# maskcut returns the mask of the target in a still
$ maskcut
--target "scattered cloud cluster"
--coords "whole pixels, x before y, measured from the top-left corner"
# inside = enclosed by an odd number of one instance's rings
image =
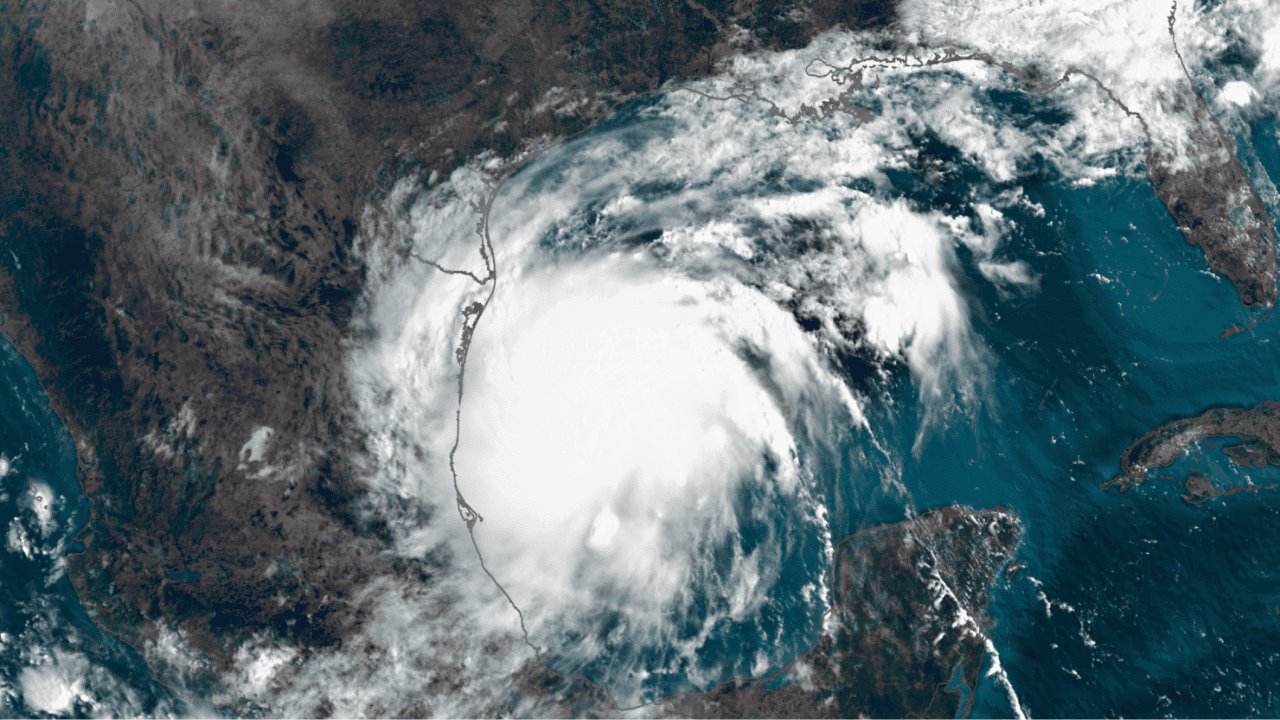
[[[925,428],[979,403],[988,361],[961,278],[968,269],[1003,293],[1036,293],[1038,269],[1004,254],[1011,207],[1034,208],[1016,186],[1029,162],[1046,163],[1067,183],[1088,184],[1137,169],[1146,153],[1142,114],[1163,152],[1196,164],[1185,115],[1165,89],[1189,87],[1163,3],[1090,1],[1065,14],[1046,3],[1021,0],[973,5],[911,0],[903,5],[909,54],[878,56],[869,39],[846,31],[826,33],[804,50],[739,56],[718,74],[631,109],[632,116],[545,151],[508,179],[503,165],[486,157],[427,187],[407,179],[365,217],[361,250],[372,269],[362,337],[348,358],[366,437],[370,511],[384,514],[403,556],[439,568],[431,578],[387,577],[366,588],[360,603],[376,620],[341,649],[305,657],[265,636],[246,646],[232,686],[265,706],[347,714],[458,713],[511,706],[503,684],[541,651],[559,668],[593,675],[624,702],[650,697],[664,672],[704,685],[736,673],[765,672],[790,658],[788,643],[817,627],[827,598],[808,591],[783,610],[813,617],[814,627],[766,626],[785,567],[801,567],[820,585],[831,544],[820,459],[860,432],[871,436],[866,389],[839,367],[839,357],[857,354],[881,369],[904,367],[927,409]],[[947,209],[928,207],[904,187],[902,177],[935,183],[938,163],[973,168],[975,179]],[[1240,107],[1265,96],[1269,30],[1252,31],[1264,57],[1251,79],[1223,87],[1223,99]],[[725,627],[753,629],[747,667],[716,665],[710,659]],[[1188,12],[1175,29],[1195,59],[1210,45],[1196,34],[1211,19]],[[1010,95],[1055,111],[1049,121],[1002,101]],[[267,445],[265,434],[241,454],[252,463]]]
[[[76,613],[75,599],[65,575],[64,555],[71,537],[74,507],[49,483],[27,475],[28,466],[19,456],[0,459],[0,517],[8,517],[6,541],[2,549],[5,581],[0,593],[6,612],[0,618],[0,715],[109,716],[152,714],[190,714],[196,710],[159,696],[138,676],[130,673],[125,650]],[[134,669],[143,670],[139,661]]]

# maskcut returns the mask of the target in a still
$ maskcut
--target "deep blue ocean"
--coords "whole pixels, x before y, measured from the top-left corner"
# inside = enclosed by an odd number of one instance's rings
[[[991,610],[993,640],[1024,707],[1034,716],[1227,716],[1280,715],[1280,495],[1264,492],[1213,499],[1195,508],[1183,502],[1172,474],[1193,466],[1223,483],[1240,482],[1244,472],[1219,458],[1212,446],[1126,494],[1098,488],[1117,471],[1119,455],[1132,439],[1168,420],[1222,404],[1246,405],[1280,397],[1280,317],[1243,309],[1231,285],[1206,271],[1201,251],[1186,244],[1147,181],[1124,177],[1078,188],[1032,168],[1016,182],[1046,214],[1020,216],[1003,254],[1026,261],[1041,278],[1038,292],[1000,295],[962,255],[960,267],[977,331],[988,348],[989,378],[979,406],[933,427],[914,451],[921,418],[915,390],[906,379],[882,389],[893,400],[871,411],[880,441],[898,463],[909,509],[917,511],[950,504],[1009,507],[1022,519],[1026,534],[1016,558],[1022,569],[996,584]],[[20,691],[28,666],[79,670],[84,697],[66,708],[67,715],[150,713],[174,707],[170,692],[154,681],[138,655],[99,629],[88,619],[57,564],[87,513],[76,479],[74,450],[27,365],[8,344],[0,344],[0,453],[13,467],[0,481],[0,533],[27,533],[31,555],[7,540],[0,555],[0,716],[33,714]],[[847,469],[830,491],[844,510],[832,514],[834,536],[904,517],[904,496],[880,490],[883,466],[842,463]],[[1275,123],[1261,120],[1242,141],[1265,173],[1280,179],[1280,146]],[[907,175],[893,179],[899,192],[918,203],[943,203],[973,180],[960,171],[954,188],[920,187]],[[988,679],[975,690],[974,716],[1009,716],[1005,693]],[[54,530],[43,536],[31,503],[33,481],[51,489]],[[1276,469],[1248,470],[1255,483],[1280,481]],[[1224,341],[1218,337],[1233,322],[1251,328]],[[813,639],[793,638],[796,648]]]
[[[1220,485],[1280,481],[1277,469],[1244,470],[1225,460],[1212,442],[1137,489],[1122,493],[1098,488],[1117,472],[1119,456],[1132,439],[1175,417],[1193,415],[1213,405],[1248,405],[1280,396],[1280,318],[1244,310],[1230,284],[1206,272],[1200,251],[1186,244],[1148,183],[1133,179],[1111,180],[1085,189],[1048,180],[1022,183],[1029,198],[1046,208],[1045,218],[1023,217],[1008,249],[1042,275],[1039,293],[1004,299],[976,280],[971,286],[978,328],[995,355],[983,406],[970,418],[929,433],[918,455],[911,452],[917,426],[909,387],[898,388],[899,402],[878,421],[896,429],[896,454],[904,460],[902,479],[919,508],[955,503],[1008,506],[1023,520],[1026,534],[1017,559],[1025,568],[997,586],[992,609],[993,639],[1025,709],[1034,716],[1243,716],[1280,714],[1276,664],[1280,656],[1280,496],[1265,492],[1213,499],[1196,508],[1183,502],[1175,475],[1194,466]],[[1273,178],[1280,165],[1274,122],[1253,128],[1252,150]],[[1003,716],[1011,712],[1002,690],[989,681],[977,688],[975,716]],[[1224,341],[1218,337],[1233,322],[1252,328]]]

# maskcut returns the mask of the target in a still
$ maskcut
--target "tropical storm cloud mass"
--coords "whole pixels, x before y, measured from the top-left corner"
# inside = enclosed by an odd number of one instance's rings
[[[89,3],[4,3],[0,216],[0,429],[0,713],[13,716],[806,717],[1262,716],[1278,714],[1280,447],[1276,227],[1280,201],[1280,8],[1259,0],[954,3],[925,0],[565,3],[487,8],[445,3]]]

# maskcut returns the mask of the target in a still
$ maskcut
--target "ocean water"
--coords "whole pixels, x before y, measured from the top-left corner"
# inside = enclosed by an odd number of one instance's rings
[[[1196,508],[1183,503],[1177,474],[1195,466],[1219,484],[1280,482],[1276,469],[1245,470],[1225,461],[1210,442],[1143,486],[1123,493],[1098,488],[1117,472],[1119,455],[1132,439],[1166,421],[1218,405],[1248,405],[1280,396],[1279,320],[1241,307],[1230,284],[1206,272],[1198,249],[1186,245],[1148,183],[1132,178],[1078,188],[1048,179],[1024,185],[1028,196],[1046,209],[1044,218],[1024,217],[1009,249],[1042,276],[1038,293],[1005,299],[975,283],[971,294],[980,332],[993,353],[992,384],[975,414],[929,433],[918,453],[912,451],[916,420],[906,386],[881,422],[898,430],[893,442],[910,496],[920,508],[955,503],[1010,506],[1024,521],[1026,534],[1016,560],[1025,567],[997,588],[992,609],[994,640],[1010,680],[1030,714],[1061,716],[1218,716],[1273,715],[1278,712],[1275,678],[1280,636],[1279,496],[1266,492],[1213,499]],[[1007,716],[1011,711],[1003,691],[988,680],[976,689],[975,716]],[[1274,124],[1257,150],[1264,166],[1275,168]],[[1232,322],[1252,328],[1225,341],[1218,336]]]
[[[1033,714],[1060,716],[1137,715],[1215,716],[1280,713],[1273,690],[1280,625],[1280,568],[1272,549],[1280,540],[1279,497],[1267,491],[1214,499],[1194,508],[1183,502],[1176,474],[1194,466],[1219,484],[1280,482],[1280,471],[1235,468],[1211,442],[1144,486],[1124,493],[1098,487],[1117,472],[1120,454],[1132,440],[1164,422],[1217,405],[1249,405],[1280,396],[1280,318],[1241,306],[1232,284],[1207,271],[1201,250],[1187,244],[1145,177],[1123,175],[1090,183],[1066,182],[1046,163],[1027,162],[1013,181],[998,182],[928,132],[912,137],[915,153],[904,165],[884,170],[889,185],[869,190],[908,200],[915,207],[964,214],[974,201],[1018,190],[1030,202],[1001,207],[1012,228],[1003,241],[1001,259],[1024,261],[1039,278],[1034,291],[1000,288],[982,278],[972,253],[960,247],[957,272],[985,358],[979,400],[930,423],[907,374],[869,388],[870,434],[852,431],[840,454],[826,459],[826,498],[834,538],[936,506],[1010,507],[1025,523],[1017,574],[998,583],[991,610],[993,639],[1021,704]],[[661,234],[656,227],[613,226],[598,211],[604,200],[582,210],[587,218],[548,236],[546,243],[558,251],[578,252],[605,237],[640,246]],[[669,128],[633,109],[574,142],[585,149],[606,133],[636,152]],[[987,100],[1014,124],[1063,123],[1068,117],[1044,98],[992,91]],[[707,664],[741,672],[762,643],[744,625],[702,649]],[[1263,119],[1241,140],[1262,188],[1280,167],[1275,123]],[[976,716],[1011,715],[1005,690],[988,677],[974,692]],[[804,648],[816,639],[817,628],[794,617],[794,604],[775,647]],[[658,203],[682,188],[643,182],[627,189],[645,203]],[[781,577],[769,592],[793,596],[814,568]],[[534,189],[560,180],[561,165],[532,167]],[[651,690],[685,690],[675,676]],[[607,670],[575,668],[608,684]],[[1235,323],[1248,329],[1224,341],[1221,333]],[[760,179],[773,192],[777,177]]]
[[[30,366],[7,342],[0,341],[0,468],[0,531],[5,539],[0,551],[0,716],[14,717],[48,715],[67,716],[172,714],[190,710],[154,679],[137,653],[95,626],[80,604],[62,567],[66,552],[75,550],[74,535],[87,518],[87,506],[76,477],[76,458],[71,439],[51,410]]]
[[[992,195],[1016,185],[1044,214],[1013,206],[1002,256],[1023,261],[1040,277],[1035,291],[1001,290],[983,279],[962,247],[957,270],[985,356],[987,378],[977,403],[926,426],[916,389],[904,375],[874,389],[868,412],[875,439],[853,430],[838,453],[816,460],[828,481],[825,498],[833,537],[951,503],[1009,507],[1022,519],[1026,534],[1017,554],[1018,572],[996,584],[991,610],[992,638],[1022,705],[1034,716],[1231,716],[1280,714],[1276,680],[1280,649],[1280,495],[1266,491],[1219,498],[1191,508],[1171,478],[1194,466],[1219,482],[1280,482],[1276,469],[1244,470],[1222,460],[1213,442],[1129,493],[1098,488],[1116,472],[1120,454],[1133,438],[1172,418],[1196,414],[1208,406],[1280,399],[1280,318],[1240,307],[1234,288],[1206,270],[1200,250],[1186,244],[1147,181],[1129,176],[1075,186],[1043,168],[1027,167],[1014,182],[999,186],[935,139],[922,136],[923,153],[949,167],[943,182],[922,182],[918,167],[887,172],[892,192],[918,206],[960,211],[976,192]],[[164,714],[188,708],[149,673],[138,655],[91,623],[59,566],[85,516],[72,447],[24,360],[0,342],[0,455],[8,464],[0,483],[0,580],[0,715]],[[648,689],[660,694],[688,688],[688,671],[749,675],[763,646],[783,660],[801,652],[816,639],[821,620],[796,596],[827,567],[811,536],[788,537],[764,520],[743,527],[736,549],[745,554],[776,536],[789,544],[770,601],[757,616],[725,623],[687,664],[654,673]],[[1263,119],[1243,139],[1263,173],[1280,173],[1276,123]],[[641,103],[592,131],[637,144],[666,128],[659,123],[640,127]],[[1005,690],[988,677],[973,691],[975,717],[1010,716]],[[992,102],[1010,116],[1052,122],[1054,109],[1022,96],[993,94]],[[654,227],[609,228],[634,244],[653,239]],[[571,229],[550,237],[571,253],[583,239]],[[569,668],[607,681],[609,669],[586,664]],[[742,491],[742,516],[768,498]],[[1233,322],[1250,328],[1226,341],[1218,336]],[[533,182],[532,190],[555,180],[554,166]],[[679,188],[632,188],[658,198]],[[696,636],[702,628],[691,622],[683,635]]]
[[[831,490],[835,536],[912,512],[954,503],[1012,508],[1026,527],[1015,576],[998,583],[991,610],[995,647],[1024,708],[1035,716],[1240,716],[1278,713],[1275,678],[1280,636],[1279,496],[1267,491],[1213,499],[1196,508],[1182,502],[1179,479],[1193,466],[1219,485],[1280,482],[1280,471],[1234,467],[1210,441],[1140,488],[1123,493],[1098,488],[1117,472],[1119,455],[1134,438],[1163,423],[1217,405],[1249,405],[1280,396],[1280,319],[1241,306],[1232,285],[1207,271],[1200,251],[1186,243],[1146,179],[1125,177],[1076,186],[1032,167],[1015,182],[1044,213],[1014,207],[1005,213],[1014,223],[1002,256],[1025,261],[1040,278],[1036,291],[1003,292],[983,280],[962,251],[960,270],[976,329],[987,351],[988,378],[978,403],[925,429],[916,390],[904,376],[890,383],[871,413],[877,448],[862,440],[859,459]],[[895,191],[924,207],[959,207],[975,186],[990,195],[1002,189],[943,146],[931,151],[952,169],[948,182],[923,185],[910,170],[892,177]],[[1243,140],[1259,174],[1280,172],[1276,123],[1263,118]],[[1003,717],[1013,713],[1004,691],[989,676],[975,691],[974,716]],[[1224,341],[1219,335],[1232,323],[1249,329]],[[884,488],[886,468],[901,484],[894,490]]]

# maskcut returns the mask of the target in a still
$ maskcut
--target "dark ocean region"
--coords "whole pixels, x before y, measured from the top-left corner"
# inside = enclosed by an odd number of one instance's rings
[[[76,477],[76,458],[72,441],[49,406],[30,366],[7,342],[0,340],[0,471],[0,533],[4,533],[4,545],[0,550],[0,717],[126,715],[183,713],[183,707],[166,688],[157,683],[138,654],[97,627],[83,610],[62,568],[64,553],[75,550],[74,535],[86,520],[87,506]]]
[[[1023,183],[1028,197],[1045,208],[1045,217],[1021,216],[1006,251],[1041,275],[1039,292],[1005,298],[978,281],[969,284],[977,327],[992,352],[989,387],[979,408],[928,433],[918,455],[911,452],[920,417],[910,387],[900,384],[873,424],[894,428],[892,445],[903,462],[902,481],[920,509],[952,503],[1010,507],[1025,523],[1026,535],[1015,559],[1024,566],[994,592],[992,637],[1024,709],[1034,716],[1270,716],[1280,712],[1275,683],[1280,644],[1280,495],[1265,489],[1188,504],[1181,480],[1194,469],[1219,488],[1280,483],[1277,468],[1242,469],[1219,452],[1225,441],[1204,442],[1146,484],[1124,493],[1098,488],[1118,471],[1119,455],[1133,439],[1169,420],[1219,405],[1248,406],[1280,395],[1280,318],[1242,308],[1231,285],[1206,271],[1201,251],[1186,244],[1148,182],[1114,178],[1086,188],[1051,180]],[[1008,716],[1012,710],[1003,690],[988,678],[975,691],[974,716]],[[1269,144],[1255,148],[1265,168],[1279,168],[1272,123]],[[1234,322],[1248,329],[1224,341],[1219,335]]]

